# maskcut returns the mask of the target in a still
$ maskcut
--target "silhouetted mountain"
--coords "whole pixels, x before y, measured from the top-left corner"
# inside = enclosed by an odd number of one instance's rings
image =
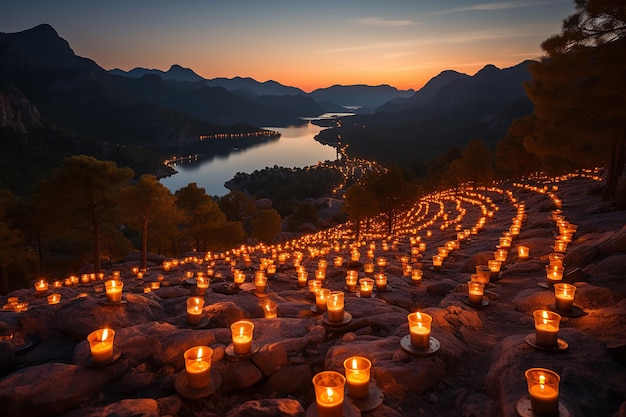
[[[304,91],[295,87],[285,86],[275,81],[271,80],[260,82],[250,78],[235,77],[233,78],[216,78],[207,80],[206,85],[213,87],[222,87],[229,91],[250,96],[254,95],[259,96],[281,96],[286,95],[290,96],[299,95],[307,95]]]
[[[395,99],[382,106],[372,115],[358,115],[345,119],[340,127],[321,131],[318,139],[327,143],[334,143],[339,136],[343,144],[349,144],[350,156],[374,159],[385,164],[393,164],[412,167],[418,175],[422,173],[429,162],[453,146],[461,147],[478,137],[492,146],[505,135],[507,128],[513,120],[532,113],[532,104],[525,94],[522,84],[531,77],[527,69],[529,60],[510,68],[499,69],[489,64],[473,76],[447,71],[437,76],[411,97],[403,100]]]
[[[156,69],[136,68],[127,72],[117,68],[109,71],[111,74],[129,77],[132,78],[140,78],[146,75],[154,74],[157,75],[164,80],[181,81],[192,81],[190,82],[205,80],[191,69],[174,64],[170,68],[168,71],[164,71]]]
[[[334,105],[346,108],[350,106],[363,108],[361,112],[370,112],[386,102],[395,98],[406,98],[414,95],[414,90],[399,90],[388,85],[371,86],[365,85],[335,85],[330,87],[317,89],[311,92],[310,96],[314,98],[318,103],[333,103]],[[336,109],[326,109],[329,111],[336,111]]]

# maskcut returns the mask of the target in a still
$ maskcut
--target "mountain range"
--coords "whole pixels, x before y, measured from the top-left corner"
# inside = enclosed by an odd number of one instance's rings
[[[342,141],[351,145],[349,152],[388,163],[410,164],[411,153],[416,150],[421,166],[447,147],[463,143],[481,136],[491,143],[503,136],[511,120],[528,114],[532,110],[521,85],[531,76],[525,70],[527,62],[502,70],[489,64],[474,76],[445,70],[419,90],[399,90],[388,85],[336,85],[309,92],[270,80],[264,82],[242,77],[205,79],[190,69],[173,64],[167,71],[139,68],[128,71],[117,69],[107,71],[90,59],[78,56],[50,25],[43,24],[21,32],[0,34],[0,148],[5,156],[6,172],[0,178],[0,188],[32,182],[59,164],[63,156],[78,153],[88,153],[102,159],[111,159],[140,173],[157,171],[162,168],[162,158],[196,143],[199,136],[217,133],[254,132],[261,126],[280,126],[301,122],[302,118],[351,109],[358,113],[340,126]],[[323,131],[320,140],[331,142],[338,133],[336,128]],[[24,174],[24,160],[39,163]],[[425,145],[434,152],[419,152]]]

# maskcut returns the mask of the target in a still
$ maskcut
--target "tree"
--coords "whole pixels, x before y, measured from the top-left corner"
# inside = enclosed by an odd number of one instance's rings
[[[421,191],[415,182],[412,178],[407,178],[408,174],[401,172],[398,168],[393,168],[383,172],[371,172],[365,175],[363,181],[368,192],[374,196],[381,211],[386,214],[387,220],[387,232],[389,235],[393,234],[397,214],[401,211],[407,208],[420,197]]]
[[[103,231],[109,227],[119,228],[120,208],[118,196],[121,190],[134,175],[133,169],[127,168],[118,168],[114,161],[100,161],[93,157],[84,155],[66,157],[61,166],[55,170],[50,178],[43,180],[40,184],[40,190],[35,199],[45,222],[56,226],[56,230],[64,229],[68,232],[91,237],[93,248],[92,254],[94,272],[98,273],[101,269],[101,239]]]
[[[281,232],[281,217],[275,209],[259,209],[257,212],[255,217],[251,220],[251,237],[255,238],[262,242],[271,243],[276,236]]]
[[[227,220],[226,216],[215,201],[211,197],[207,195],[204,188],[200,188],[194,183],[190,183],[188,186],[180,189],[176,192],[176,205],[183,210],[186,229],[194,244],[195,250],[200,251],[204,251],[208,250],[210,240],[209,236],[214,230],[223,226]]]
[[[345,203],[342,209],[344,211],[348,214],[349,218],[354,224],[355,239],[357,242],[360,238],[361,224],[362,220],[367,220],[372,216],[376,215],[379,211],[379,207],[375,197],[371,194],[370,190],[360,183],[355,183],[347,189],[343,199]]]
[[[493,153],[489,147],[480,139],[475,139],[466,145],[463,149],[460,157],[451,162],[444,176],[444,181],[447,181],[449,186],[457,186],[462,183],[469,182],[475,186],[481,184],[488,184],[492,182],[494,177],[493,164]]]
[[[527,95],[535,105],[534,113],[539,122],[533,136],[525,139],[524,146],[541,156],[560,156],[578,164],[591,165],[605,164],[607,183],[604,197],[608,199],[614,197],[618,177],[622,173],[624,165],[624,147],[626,143],[626,3],[607,0],[576,0],[576,12],[563,21],[562,32],[544,41],[541,46],[546,54],[541,60],[528,66],[533,78],[525,84]]]
[[[500,141],[496,144],[495,162],[499,175],[505,178],[518,177],[525,176],[529,174],[540,170],[540,160],[537,155],[527,150],[524,146],[525,139],[532,136],[535,126],[536,118],[533,114],[521,119],[514,120],[508,128],[505,138]]]
[[[148,237],[149,231],[153,231],[156,227],[155,226],[167,224],[171,226],[179,223],[182,218],[181,213],[176,206],[176,199],[166,187],[157,180],[155,176],[145,174],[140,177],[138,181],[124,190],[121,195],[124,212],[124,219],[128,226],[140,232],[141,238],[141,266],[143,269],[147,268]]]

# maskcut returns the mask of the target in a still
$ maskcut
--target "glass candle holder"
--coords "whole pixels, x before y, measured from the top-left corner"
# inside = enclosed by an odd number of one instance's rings
[[[563,267],[563,261],[564,255],[561,253],[551,253],[547,256],[549,256],[549,264],[550,266],[554,266]]]
[[[316,294],[316,311],[319,312],[324,312],[327,310],[327,306],[326,302],[327,298],[330,293],[330,290],[325,288],[321,288],[316,291],[315,296]]]
[[[363,265],[364,269],[364,272],[367,273],[373,273],[375,267],[373,263],[367,263]]]
[[[477,280],[486,284],[490,282],[491,274],[491,270],[488,265],[476,265],[475,269],[476,271]]]
[[[517,247],[518,255],[518,259],[525,260],[529,258],[529,248],[526,246],[518,245]]]
[[[424,313],[417,312],[411,313],[407,316],[408,320],[410,337],[410,342],[413,347],[420,349],[428,348],[430,343],[430,338],[432,318],[430,315]]]
[[[317,290],[318,290],[322,288],[322,281],[318,280],[309,280],[308,283],[308,287],[310,292],[314,294],[316,294]]]
[[[335,267],[341,267],[343,264],[343,257],[339,256],[335,257],[333,262]]]
[[[244,320],[234,322],[231,326],[232,341],[234,353],[238,355],[244,355],[249,353],[251,349],[253,336],[254,325],[252,322]]]
[[[554,266],[548,265],[544,268],[546,268],[546,277],[548,281],[548,283],[553,284],[557,283],[561,281],[562,281],[563,275],[563,268],[559,266]]]
[[[492,260],[488,260],[488,266],[490,270],[490,281],[491,279],[495,279],[498,277],[501,267],[501,261],[494,259]]]
[[[437,271],[441,269],[444,257],[440,255],[435,255],[432,257],[433,269]]]
[[[326,274],[326,270],[324,269],[317,269],[314,271],[315,277],[315,279],[322,281],[325,280]]]
[[[346,286],[348,290],[352,292],[356,291],[356,287],[358,282],[358,271],[350,270],[348,270],[346,276],[345,281],[346,279]]]
[[[255,275],[255,280],[254,282],[255,286],[255,290],[257,294],[261,294],[265,293],[267,278],[263,275],[258,275],[258,272],[256,277]]]
[[[468,282],[468,300],[471,304],[479,306],[482,305],[483,298],[484,292],[484,282],[472,280]]]
[[[197,325],[201,321],[203,310],[204,303],[204,299],[200,297],[189,297],[187,300],[187,322],[192,325]]]
[[[387,289],[387,278],[385,274],[386,273],[378,273],[375,275],[375,279],[376,289],[379,291],[386,291]]]
[[[338,372],[332,371],[322,371],[314,376],[312,380],[315,392],[317,412],[318,417],[344,417],[343,411],[344,393],[346,378]]]
[[[48,304],[57,304],[59,303],[61,298],[61,294],[55,293],[56,294],[52,294],[47,297]]]
[[[199,295],[205,295],[210,283],[210,278],[203,276],[198,276],[196,279],[197,290]]]
[[[109,280],[105,282],[105,287],[106,297],[108,302],[121,302],[122,298],[123,281],[119,280]]]
[[[374,284],[374,280],[370,278],[361,278],[359,281],[359,293],[360,297],[367,298],[371,298]]]
[[[555,295],[555,305],[556,309],[564,311],[571,311],[573,307],[574,296],[576,288],[575,286],[567,283],[554,283]]]
[[[413,267],[409,264],[405,263],[406,264],[402,264],[402,275],[406,277],[411,276],[412,268]]]
[[[561,317],[559,314],[546,310],[535,310],[533,314],[535,326],[536,342],[537,345],[547,348],[553,348],[558,346],[558,334]]]
[[[333,291],[327,296],[326,301],[328,318],[330,322],[342,322],[344,315],[344,295],[343,291]]]
[[[418,285],[421,281],[423,277],[423,272],[421,269],[415,268],[413,268],[411,274],[412,284],[414,285]]]
[[[36,292],[37,295],[41,295],[47,293],[49,286],[48,284],[44,279],[37,281],[34,285]]]
[[[543,368],[532,368],[525,371],[525,375],[533,414],[544,416],[559,416],[559,387],[560,377],[556,372]]]
[[[371,361],[366,358],[357,356],[347,358],[343,363],[346,378],[346,382],[348,389],[348,395],[353,398],[360,399],[367,398],[369,395],[369,388],[371,365]]]
[[[87,338],[90,348],[93,363],[100,363],[110,361],[113,357],[113,350],[115,331],[108,328],[104,328],[95,331],[89,334]]]
[[[187,387],[195,389],[204,388],[210,384],[211,380],[210,372],[211,368],[211,364],[213,349],[207,346],[197,346],[189,349],[184,352],[185,368],[187,376]]]
[[[264,312],[264,317],[267,318],[276,318],[277,316],[277,303],[276,303],[272,301],[267,301],[269,302],[266,302],[263,308]]]
[[[307,286],[308,278],[308,272],[304,270],[300,271],[299,271],[297,275],[297,279],[299,287],[305,287]]]
[[[504,249],[499,249],[494,252],[494,259],[501,262],[506,262],[506,260],[508,256],[508,251]]]

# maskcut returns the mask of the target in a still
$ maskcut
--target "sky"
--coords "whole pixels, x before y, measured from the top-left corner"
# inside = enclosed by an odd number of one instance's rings
[[[504,69],[526,60],[541,57],[541,41],[561,32],[561,22],[575,11],[574,0],[520,0],[516,1],[462,0],[115,0],[10,0],[4,3],[0,15],[0,32],[11,33],[26,30],[43,23],[51,25],[70,45],[76,54],[91,59],[107,70],[117,68],[127,71],[137,67],[168,70],[173,63],[189,68],[204,78],[227,77],[251,77],[260,82],[273,80],[285,85],[298,87],[307,92],[337,84],[391,85],[399,89],[418,89],[444,70],[454,70],[472,76],[488,63]]]

